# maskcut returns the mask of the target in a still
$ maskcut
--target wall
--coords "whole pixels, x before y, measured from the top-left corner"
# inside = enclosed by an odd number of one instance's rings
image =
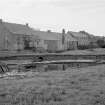
[[[17,49],[17,35],[15,35],[10,32],[9,31],[3,24],[3,22],[0,22],[0,50],[11,50],[9,51]]]
[[[86,45],[86,46],[90,44],[90,42],[88,38],[78,38],[77,41],[78,41],[78,45]]]
[[[13,50],[14,48],[14,43],[16,43],[16,41],[14,35],[10,32],[9,32],[7,28],[6,29],[2,22],[0,22],[0,50]]]
[[[59,40],[45,40],[44,42],[47,46],[47,50],[50,52],[55,52],[61,49],[61,46],[59,45],[61,45]]]
[[[4,30],[5,32],[5,27],[4,27],[2,22],[0,22],[0,50],[4,50],[5,49],[5,45],[4,40],[5,42],[5,37]]]

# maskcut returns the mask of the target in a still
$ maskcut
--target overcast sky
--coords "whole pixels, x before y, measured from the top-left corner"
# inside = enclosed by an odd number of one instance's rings
[[[30,26],[35,28],[38,29],[44,30],[51,29],[52,31],[56,31],[60,32],[63,28],[65,28],[67,32],[68,30],[73,31],[77,31],[84,30],[90,33],[97,35],[104,35],[105,37],[105,0],[0,0],[0,18],[1,18],[5,21],[9,22],[18,23],[22,24],[29,23]]]

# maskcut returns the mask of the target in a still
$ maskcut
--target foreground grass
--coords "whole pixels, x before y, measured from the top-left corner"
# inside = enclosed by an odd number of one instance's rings
[[[100,66],[84,68],[80,69],[69,69],[66,71],[57,71],[41,73],[35,73],[32,77],[21,79],[20,78],[0,79],[0,105],[105,105],[105,69],[104,71],[105,65],[100,65]]]

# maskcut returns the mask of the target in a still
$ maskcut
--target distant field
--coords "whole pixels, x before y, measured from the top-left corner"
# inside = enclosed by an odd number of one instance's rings
[[[10,78],[0,79],[0,105],[105,105],[105,65],[99,65],[101,66],[96,66],[84,68],[74,69],[70,69],[70,68],[66,71],[58,71],[46,72],[42,72],[38,73],[38,72],[32,74],[31,73],[29,77],[22,77]]]

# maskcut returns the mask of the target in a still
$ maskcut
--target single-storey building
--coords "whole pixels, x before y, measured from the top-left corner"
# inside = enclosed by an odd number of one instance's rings
[[[35,31],[35,36],[39,36],[40,38],[39,46],[41,47],[42,45],[47,51],[52,52],[60,51],[67,50],[72,50],[77,49],[77,40],[68,34],[64,33],[65,34],[61,33],[60,33],[48,31],[44,32],[46,31]]]
[[[34,38],[33,40],[33,35],[35,38],[34,31],[34,30],[27,25],[29,24],[24,25],[20,24],[12,23],[5,22],[0,19],[0,50],[22,50],[28,47],[32,46]]]
[[[41,39],[40,40],[37,44],[37,47],[41,47],[50,52],[54,52],[62,50],[62,42],[61,38],[62,40],[62,35],[59,33],[57,33],[49,31],[41,31],[35,30],[35,36],[37,36]]]

